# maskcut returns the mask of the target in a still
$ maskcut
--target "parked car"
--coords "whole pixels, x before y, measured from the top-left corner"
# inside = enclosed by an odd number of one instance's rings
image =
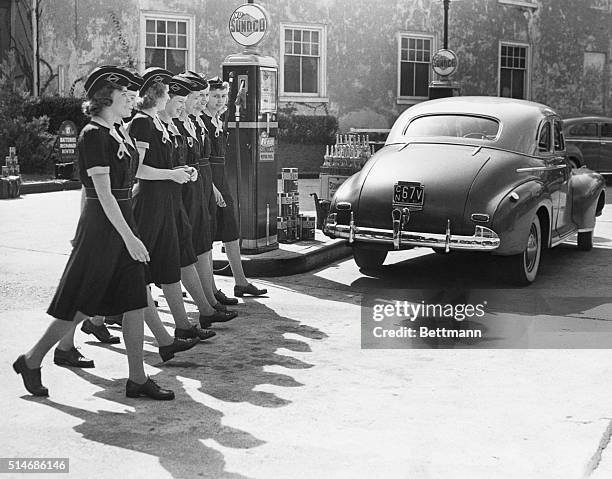
[[[605,182],[601,175],[586,168],[574,169],[568,161],[560,118],[552,109],[542,104],[516,99],[492,97],[453,97],[424,102],[409,108],[396,121],[383,148],[373,155],[360,172],[349,178],[335,193],[324,228],[325,234],[333,238],[345,238],[352,247],[356,264],[366,271],[381,266],[389,251],[424,246],[443,253],[458,250],[479,251],[505,257],[501,261],[514,282],[527,285],[536,279],[543,248],[554,247],[577,233],[579,250],[592,249],[592,237],[596,217],[600,215],[605,204]]]
[[[612,118],[596,116],[588,116],[590,117],[570,118],[563,120],[564,132],[567,145],[567,151],[569,160],[574,167],[586,166],[586,167],[604,174],[612,174]]]

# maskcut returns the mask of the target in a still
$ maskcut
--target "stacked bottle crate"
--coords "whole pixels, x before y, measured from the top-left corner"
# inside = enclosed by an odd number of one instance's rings
[[[299,240],[314,240],[315,217],[300,214],[298,183],[298,168],[283,168],[281,172],[281,190],[278,194],[278,207],[279,215],[277,218],[277,233],[279,243],[292,243]]]
[[[16,147],[9,147],[9,155],[5,157],[5,164],[2,168],[2,177],[0,183],[0,198],[13,198],[19,196],[20,186],[21,182],[20,167],[17,154]]]
[[[320,170],[320,198],[332,200],[331,199],[341,184],[349,177],[358,172],[372,155],[374,152],[374,146],[370,144],[369,135],[359,134],[348,134],[344,135],[336,134],[336,144],[326,146],[326,152],[324,158],[324,162]]]

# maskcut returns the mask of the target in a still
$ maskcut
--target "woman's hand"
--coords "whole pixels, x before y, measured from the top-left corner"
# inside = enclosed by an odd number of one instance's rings
[[[173,169],[170,173],[170,179],[176,183],[183,184],[190,181],[191,175],[189,171],[183,167],[176,168],[178,169]]]
[[[220,191],[216,188],[216,187],[213,183],[213,190],[215,198],[216,204],[220,207],[225,207],[227,206]]]
[[[148,252],[145,246],[139,238],[133,234],[124,239],[124,242],[128,251],[128,252],[133,259],[137,261],[146,263],[150,261],[150,257]]]
[[[190,176],[190,181],[194,182],[197,181],[198,177],[198,170],[195,168],[191,167]]]

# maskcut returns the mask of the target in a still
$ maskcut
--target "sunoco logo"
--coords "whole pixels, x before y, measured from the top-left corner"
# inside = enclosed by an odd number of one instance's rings
[[[442,49],[437,52],[432,59],[432,65],[434,72],[441,76],[448,76],[452,74],[456,71],[458,64],[458,60],[456,54],[450,50]]]
[[[232,14],[229,23],[229,30],[231,35],[235,41],[244,46],[252,46],[257,44],[263,40],[267,32],[268,18],[264,9],[258,5],[252,4],[240,5]]]

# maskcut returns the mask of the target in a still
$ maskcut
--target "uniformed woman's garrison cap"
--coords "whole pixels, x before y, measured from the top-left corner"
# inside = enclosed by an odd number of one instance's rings
[[[171,78],[169,85],[169,93],[178,96],[186,96],[192,92],[190,82],[180,75],[176,75]]]
[[[223,80],[218,76],[216,76],[207,80],[211,90],[220,89],[224,89],[228,86],[227,82],[223,82]]]
[[[142,76],[143,80],[143,83],[140,89],[140,94],[141,96],[153,85],[157,83],[169,84],[173,74],[169,71],[165,69],[158,67],[151,67],[146,69]]]
[[[208,81],[204,78],[198,74],[192,71],[187,71],[180,74],[180,76],[186,79],[190,83],[190,87],[192,91],[198,91],[205,90],[208,86]]]
[[[114,66],[101,66],[94,69],[89,75],[84,84],[84,87],[86,91],[87,97],[91,99],[96,92],[107,85],[122,87],[127,87],[131,81],[131,74],[124,69]]]
[[[130,78],[131,80],[130,84],[127,87],[128,90],[133,91],[139,91],[142,86],[144,81],[143,79],[138,73],[134,72],[130,72],[131,76]]]

